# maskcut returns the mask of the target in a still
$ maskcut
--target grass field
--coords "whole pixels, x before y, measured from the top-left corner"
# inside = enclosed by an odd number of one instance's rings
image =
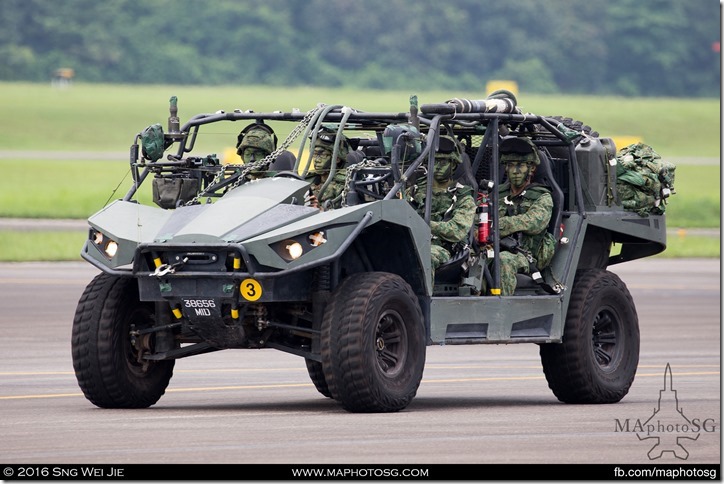
[[[23,160],[0,159],[0,171],[7,176],[0,177],[0,217],[33,218],[79,218],[84,219],[101,208],[111,199],[123,198],[131,184],[128,162],[116,161]],[[720,219],[720,167],[715,165],[684,165],[676,167],[676,193],[670,197],[667,206],[667,223],[669,227],[719,227]],[[142,185],[140,201],[151,203],[150,183]]]
[[[48,154],[31,159],[0,158],[0,217],[47,218],[86,218],[112,199],[122,197],[131,185],[127,161],[72,160],[52,156],[59,152],[93,152],[126,153],[136,134],[147,125],[160,122],[165,128],[170,95],[178,96],[181,122],[195,114],[219,110],[252,109],[257,112],[294,109],[309,110],[318,103],[347,105],[363,111],[407,111],[410,94],[417,94],[421,104],[442,102],[453,97],[482,98],[485,94],[435,91],[412,93],[393,91],[357,91],[341,89],[300,88],[152,86],[122,86],[77,84],[63,91],[42,84],[0,83],[0,104],[12,115],[0,118],[0,151],[34,151]],[[676,190],[667,207],[667,223],[670,228],[720,227],[720,166],[690,164],[693,158],[720,158],[719,99],[629,99],[609,97],[559,96],[539,96],[518,94],[519,104],[524,111],[548,115],[563,115],[584,121],[604,136],[633,136],[653,146],[664,159],[686,158],[688,163],[677,166]],[[0,232],[0,260],[76,259],[86,234],[54,232],[41,237],[38,232],[28,233]],[[664,256],[719,256],[719,240],[689,236],[672,239]],[[226,124],[199,140],[197,154],[220,153],[233,144],[242,125]],[[148,191],[141,194],[141,200],[150,201]],[[280,140],[287,136],[283,130],[278,130]]]
[[[477,99],[485,97],[484,92],[451,92],[445,91],[411,92],[314,88],[272,88],[257,86],[215,87],[76,84],[66,89],[51,88],[50,84],[0,83],[0,104],[7,115],[0,118],[0,150],[127,151],[135,134],[150,124],[159,122],[166,126],[169,97],[178,96],[178,113],[182,123],[195,114],[238,109],[260,112],[299,109],[305,112],[320,103],[346,105],[362,111],[403,112],[409,110],[409,96],[416,93],[420,104],[439,103],[454,97]],[[522,111],[551,116],[562,115],[583,121],[605,136],[634,136],[653,146],[664,157],[720,157],[720,99],[631,98],[579,96],[545,96],[520,93],[517,97]],[[230,123],[226,131],[226,141],[234,139],[241,127]]]

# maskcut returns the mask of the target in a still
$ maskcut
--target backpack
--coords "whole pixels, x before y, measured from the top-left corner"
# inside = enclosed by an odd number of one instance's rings
[[[655,152],[651,146],[641,143],[637,143],[622,148],[616,157],[617,163],[616,171],[617,179],[616,185],[619,199],[624,209],[635,212],[642,216],[646,216],[650,214],[660,215],[665,213],[666,201],[669,196],[676,193],[674,189],[675,164],[662,160],[659,154]]]
[[[144,157],[152,162],[159,160],[161,158],[166,147],[163,130],[161,125],[157,123],[147,127],[141,132],[142,152]]]

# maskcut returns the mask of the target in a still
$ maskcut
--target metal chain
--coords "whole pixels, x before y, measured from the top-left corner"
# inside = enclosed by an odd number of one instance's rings
[[[355,164],[347,169],[344,187],[341,194],[341,207],[347,207],[346,199],[350,188],[351,182],[354,178],[357,172],[364,168],[373,167],[380,167],[385,165],[375,160],[366,160]]]
[[[306,113],[304,117],[289,134],[279,147],[262,159],[249,164],[227,164],[214,178],[208,185],[212,186],[222,181],[226,173],[227,169],[242,169],[236,181],[227,188],[227,191],[234,189],[244,182],[247,175],[252,171],[260,169],[266,170],[271,162],[280,154],[285,151],[306,128],[315,116],[325,105],[321,104]],[[200,196],[199,194],[187,202],[185,206],[197,204]]]

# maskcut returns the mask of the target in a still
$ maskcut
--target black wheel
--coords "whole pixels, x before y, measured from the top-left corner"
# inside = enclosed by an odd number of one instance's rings
[[[549,122],[550,120],[555,127],[558,123],[562,123],[566,128],[583,134],[574,139],[574,144],[585,143],[588,138],[599,138],[599,133],[592,128],[581,121],[573,119],[569,117],[559,116],[549,116]],[[548,146],[546,149],[551,156],[555,158],[565,159],[571,162],[569,148],[565,147]],[[544,129],[540,127],[537,129]]]
[[[153,305],[140,303],[138,294],[137,283],[134,279],[117,277],[102,273],[97,276],[89,283],[80,299],[74,318],[72,336],[72,354],[74,370],[80,387],[87,399],[97,406],[105,408],[144,408],[153,405],[163,395],[172,375],[174,361],[150,361],[142,358],[143,353],[153,350],[153,338],[149,335],[135,336],[132,332],[152,326],[155,319]]]
[[[325,396],[332,399],[332,395],[327,384],[323,371],[322,364],[314,360],[309,359],[305,359],[307,369],[311,380],[318,392]]]
[[[568,128],[578,132],[586,133],[585,134],[590,137],[597,138],[599,137],[599,133],[581,121],[575,120],[569,117],[557,116],[550,117],[561,123]]]
[[[330,393],[347,410],[353,412],[392,412],[404,409],[415,396],[421,380],[424,367],[426,343],[422,314],[417,298],[409,285],[397,275],[385,273],[366,273],[352,275],[341,283],[335,291],[333,297],[334,302],[328,306],[323,319],[321,341],[322,367]]]
[[[617,275],[601,269],[585,269],[577,272],[567,316],[562,344],[541,344],[540,353],[544,371],[549,386],[559,400],[566,403],[588,404],[613,403],[620,401],[628,392],[633,382],[638,364],[640,343],[637,313],[631,296],[625,285]]]

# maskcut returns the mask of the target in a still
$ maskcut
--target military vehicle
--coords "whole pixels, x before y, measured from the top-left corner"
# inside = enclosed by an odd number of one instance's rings
[[[616,145],[576,119],[522,113],[512,92],[499,91],[482,100],[456,99],[420,105],[412,95],[407,112],[367,112],[336,104],[321,104],[308,111],[223,111],[193,116],[181,126],[176,97],[171,97],[167,129],[158,123],[136,134],[129,154],[133,183],[127,193],[92,215],[82,257],[100,270],[81,296],[73,322],[72,353],[78,384],[91,403],[104,408],[139,408],[154,405],[166,391],[177,359],[221,350],[271,348],[302,357],[316,390],[351,412],[395,412],[406,408],[418,392],[429,345],[539,344],[543,372],[554,395],[564,403],[614,403],[626,396],[637,372],[639,353],[638,313],[626,285],[608,266],[661,253],[666,247],[665,214],[643,216],[623,209],[616,190]],[[515,295],[500,296],[498,188],[505,175],[499,164],[499,145],[510,138],[526,138],[535,144],[542,160],[535,180],[550,187],[555,207],[549,228],[557,247],[551,263],[544,270],[519,275]],[[418,211],[407,201],[412,185],[431,187],[436,153],[459,148],[463,161],[454,176],[476,192],[480,211],[467,243],[459,245],[451,260],[431,272],[430,208]],[[222,163],[215,154],[192,155],[197,141],[212,124],[260,123],[289,134],[268,157],[244,163]],[[337,154],[343,134],[349,144],[344,187],[335,209],[306,206],[310,188],[309,149],[323,130],[331,134]],[[139,202],[140,187],[151,182],[153,201]]]

